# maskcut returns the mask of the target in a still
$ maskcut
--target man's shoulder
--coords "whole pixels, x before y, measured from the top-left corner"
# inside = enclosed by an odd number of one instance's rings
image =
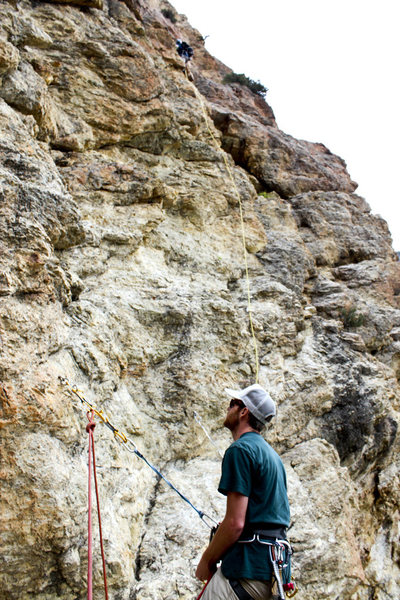
[[[242,452],[258,458],[262,460],[273,460],[271,461],[281,460],[278,454],[266,440],[258,433],[249,432],[242,435],[239,439],[232,443],[227,452],[231,450],[233,454]]]
[[[262,436],[257,433],[247,432],[229,446],[228,451],[230,450],[234,452],[238,451],[242,451],[247,452],[252,454],[260,451],[267,452],[272,449]]]

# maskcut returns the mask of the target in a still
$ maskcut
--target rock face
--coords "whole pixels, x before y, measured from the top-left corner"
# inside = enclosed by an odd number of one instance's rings
[[[222,388],[253,383],[257,373],[278,404],[278,416],[266,435],[286,463],[292,512],[290,537],[295,549],[294,574],[304,597],[332,600],[383,600],[400,597],[399,483],[400,269],[386,225],[355,192],[344,162],[322,145],[299,141],[280,131],[269,106],[245,87],[221,84],[229,69],[206,52],[201,35],[179,14],[174,23],[163,14],[174,9],[164,0],[80,0],[59,3],[0,0],[0,241],[2,456],[1,598],[13,600],[86,598],[87,538],[87,446],[84,408],[58,377],[67,377],[199,508],[218,520],[223,517],[224,499],[216,493],[221,459],[192,414],[196,411],[223,451],[231,441],[220,425],[227,405]],[[192,575],[209,533],[194,511],[98,421],[95,432],[109,588],[113,600],[192,599],[201,588]],[[176,37],[187,39],[195,49],[194,85],[185,78],[174,43]],[[258,366],[250,331],[240,212],[242,208]],[[101,595],[100,559],[96,550],[94,579],[96,598]]]

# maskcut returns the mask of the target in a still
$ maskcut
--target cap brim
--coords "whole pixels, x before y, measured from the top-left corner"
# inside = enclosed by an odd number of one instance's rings
[[[241,397],[241,390],[234,390],[227,388],[225,388],[225,393],[226,393],[228,397],[235,399],[240,399]]]

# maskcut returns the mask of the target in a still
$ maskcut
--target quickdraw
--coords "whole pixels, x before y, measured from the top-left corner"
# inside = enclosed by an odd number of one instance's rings
[[[287,565],[283,565],[283,554],[281,544],[282,543],[277,541],[275,544],[269,544],[269,550],[270,558],[272,565],[275,579],[278,590],[280,600],[285,600],[285,593],[283,588],[282,575],[281,577],[282,569]]]
[[[282,571],[289,566],[291,557],[293,550],[287,540],[277,540],[273,543],[268,543],[269,546],[270,560],[272,564],[275,580],[280,600],[285,600],[285,595],[289,598],[295,596],[298,590],[293,581],[284,584],[282,580]],[[266,543],[265,541],[259,540],[260,543]],[[285,564],[285,554],[287,557],[287,561]]]
[[[117,440],[123,443],[127,443],[128,439],[125,434],[121,432],[115,427],[110,422],[108,417],[104,414],[103,410],[99,410],[94,406],[84,397],[82,392],[75,386],[71,386],[68,380],[62,376],[58,376],[61,383],[68,387],[70,391],[78,397],[82,404],[86,405],[89,409],[91,411],[99,417],[102,421],[114,434]]]
[[[123,445],[130,452],[134,454],[144,461],[158,476],[164,480],[167,485],[177,493],[181,499],[188,503],[193,510],[194,509],[204,524],[211,529],[219,524],[215,520],[204,512],[195,507],[188,498],[181,493],[155,466],[151,464],[148,460],[138,449],[135,443],[122,432],[112,424],[106,414],[101,410],[99,410],[86,399],[81,391],[74,386],[71,386],[69,382],[65,377],[59,376],[60,381],[68,388],[71,393],[78,397],[82,404],[99,417],[104,424],[112,431],[116,440]]]

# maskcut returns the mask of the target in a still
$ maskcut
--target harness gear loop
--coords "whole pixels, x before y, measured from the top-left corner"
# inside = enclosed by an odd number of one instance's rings
[[[88,407],[92,413],[98,415],[104,424],[113,432],[115,440],[124,445],[127,450],[140,458],[181,497],[180,498],[190,505],[196,512],[205,525],[211,529],[212,529],[213,525],[206,521],[208,520],[216,526],[217,522],[205,513],[194,506],[187,497],[182,494],[155,466],[151,464],[148,460],[138,449],[135,443],[113,425],[102,410],[98,410],[88,402],[81,391],[76,388],[76,386],[71,386],[68,380],[64,376],[59,376],[60,382],[66,385],[71,392],[78,397],[82,404]]]
[[[91,482],[91,467],[93,463],[93,474],[95,486],[98,518],[100,543],[102,560],[103,574],[105,597],[108,600],[108,595],[104,549],[103,543],[101,519],[99,496],[96,469],[94,441],[94,429],[96,425],[94,418],[94,411],[92,410],[87,412],[87,417],[89,422],[86,426],[86,430],[89,434],[88,457],[88,596],[88,600],[92,600],[93,582],[92,572],[93,570],[92,545],[92,506],[91,499],[92,495]]]
[[[192,83],[195,94],[200,103],[208,132],[217,150],[222,156],[224,163],[236,195],[238,200],[239,210],[241,225],[241,233],[246,280],[247,296],[247,307],[250,330],[253,342],[255,357],[255,382],[259,383],[259,360],[257,343],[255,333],[252,311],[249,271],[248,266],[244,221],[243,206],[240,194],[225,154],[219,145],[210,127],[207,114],[205,108],[203,99],[196,86]],[[187,80],[190,80],[186,73]]]

